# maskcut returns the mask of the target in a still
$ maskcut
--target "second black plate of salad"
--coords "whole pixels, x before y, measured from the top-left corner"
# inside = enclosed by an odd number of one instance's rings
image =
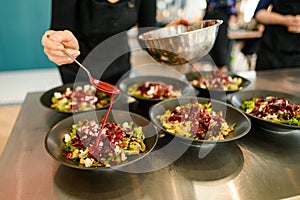
[[[187,81],[183,81],[179,79],[163,76],[136,76],[138,77],[129,78],[125,79],[120,82],[119,87],[123,93],[137,100],[137,101],[146,105],[152,105],[161,101],[168,99],[177,98],[183,96],[195,96],[195,92],[193,88]]]
[[[105,92],[98,91],[92,86],[88,83],[81,82],[72,84],[74,83],[67,84],[51,89],[47,91],[41,96],[40,101],[42,105],[52,110],[62,113],[78,113],[93,110],[97,110],[104,109],[108,108],[109,104],[110,104],[111,98],[108,94],[104,93]],[[118,97],[116,96],[114,101],[117,101]]]
[[[184,143],[192,145],[212,144],[232,141],[242,137],[248,133],[251,127],[250,119],[242,112],[230,105],[217,100],[199,97],[183,97],[179,98],[171,99],[160,102],[151,107],[150,114],[151,121],[162,130],[169,134],[181,139]]]
[[[221,100],[226,100],[226,96],[229,94],[236,92],[241,91],[247,87],[251,84],[250,80],[247,79],[243,77],[233,73],[227,73],[221,74],[216,71],[205,71],[199,72],[201,71],[197,71],[193,72],[190,72],[186,74],[185,75],[186,78],[195,89],[199,92],[198,96],[201,97],[211,98]]]

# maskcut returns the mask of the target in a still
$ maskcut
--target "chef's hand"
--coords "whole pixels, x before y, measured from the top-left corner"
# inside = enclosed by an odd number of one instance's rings
[[[41,42],[44,47],[44,51],[46,55],[47,55],[49,60],[53,62],[59,66],[65,64],[69,64],[73,62],[73,60],[69,57],[65,55],[62,50],[65,49],[75,58],[80,55],[79,46],[78,42],[74,35],[70,31],[66,30],[62,31],[57,31],[49,30],[44,33],[44,34]]]
[[[300,15],[293,16],[291,15],[286,15],[287,23],[286,21],[287,25],[288,31],[294,33],[300,33]]]
[[[189,25],[190,25],[190,24],[189,20],[188,20],[184,18],[179,18],[181,19],[177,19],[173,21],[172,21],[165,26],[166,27],[168,27],[182,24],[183,25],[187,25],[185,26]]]

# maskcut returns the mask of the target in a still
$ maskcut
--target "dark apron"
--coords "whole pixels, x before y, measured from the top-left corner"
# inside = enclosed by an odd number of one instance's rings
[[[300,34],[291,33],[287,31],[287,27],[278,25],[266,25],[265,30],[261,39],[260,47],[257,52],[258,60],[257,58],[256,70],[272,69],[281,68],[296,67],[300,67]],[[295,15],[300,14],[300,0],[276,0],[273,6],[273,11],[284,15],[287,14]]]
[[[128,44],[126,31],[135,25],[137,18],[137,13],[135,7],[135,0],[121,0],[114,4],[112,4],[105,0],[59,0],[54,2],[52,28],[59,30],[68,29],[72,31],[79,42],[81,54],[77,59],[87,65],[93,76],[104,81],[115,84],[123,74],[130,70],[130,49]],[[84,71],[80,70],[76,64],[71,64],[59,67],[63,82],[66,83],[78,81],[89,81]],[[88,56],[91,51],[99,46],[103,49],[97,49],[97,55],[91,58]],[[124,32],[112,40],[110,40],[111,36]],[[102,42],[109,40],[109,42]],[[61,5],[67,5],[65,7]]]
[[[216,66],[220,67],[225,66],[229,67],[230,65],[230,41],[227,35],[228,31],[228,21],[230,16],[229,15],[228,7],[215,8],[211,8],[207,7],[206,13],[204,17],[205,20],[212,19],[219,19],[223,20],[223,22],[220,26],[218,30],[218,33],[214,44],[209,54],[213,60]]]

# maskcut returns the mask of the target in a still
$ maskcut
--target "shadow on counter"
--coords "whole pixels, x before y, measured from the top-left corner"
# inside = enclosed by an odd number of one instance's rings
[[[239,174],[243,167],[244,160],[242,152],[234,142],[224,144],[217,144],[206,157],[200,159],[198,156],[199,151],[199,147],[191,147],[177,160],[171,164],[163,168],[147,173],[129,173],[113,170],[107,171],[103,173],[103,171],[89,171],[73,169],[64,166],[60,166],[55,174],[54,183],[56,194],[59,198],[86,199],[141,199],[148,196],[151,199],[161,199],[166,198],[173,199],[178,198],[178,194],[187,199],[195,199],[193,187],[193,181],[198,181],[209,182],[213,181],[220,182],[227,182],[233,179]],[[163,159],[154,162],[167,162],[168,157],[166,156],[156,159]],[[182,143],[178,143],[178,145],[187,145]],[[172,182],[172,187],[169,186]],[[134,163],[132,167],[134,168]]]

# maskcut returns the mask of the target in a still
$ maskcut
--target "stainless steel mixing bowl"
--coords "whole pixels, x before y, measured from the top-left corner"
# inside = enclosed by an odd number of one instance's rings
[[[224,22],[221,20],[205,20],[201,21],[198,21],[188,26],[182,25],[178,25],[169,27],[161,28],[144,33],[139,35],[139,39],[145,43],[147,51],[153,59],[161,63],[171,65],[180,65],[185,64],[189,62],[192,63],[199,60],[209,52],[213,46],[217,35],[219,26]]]

